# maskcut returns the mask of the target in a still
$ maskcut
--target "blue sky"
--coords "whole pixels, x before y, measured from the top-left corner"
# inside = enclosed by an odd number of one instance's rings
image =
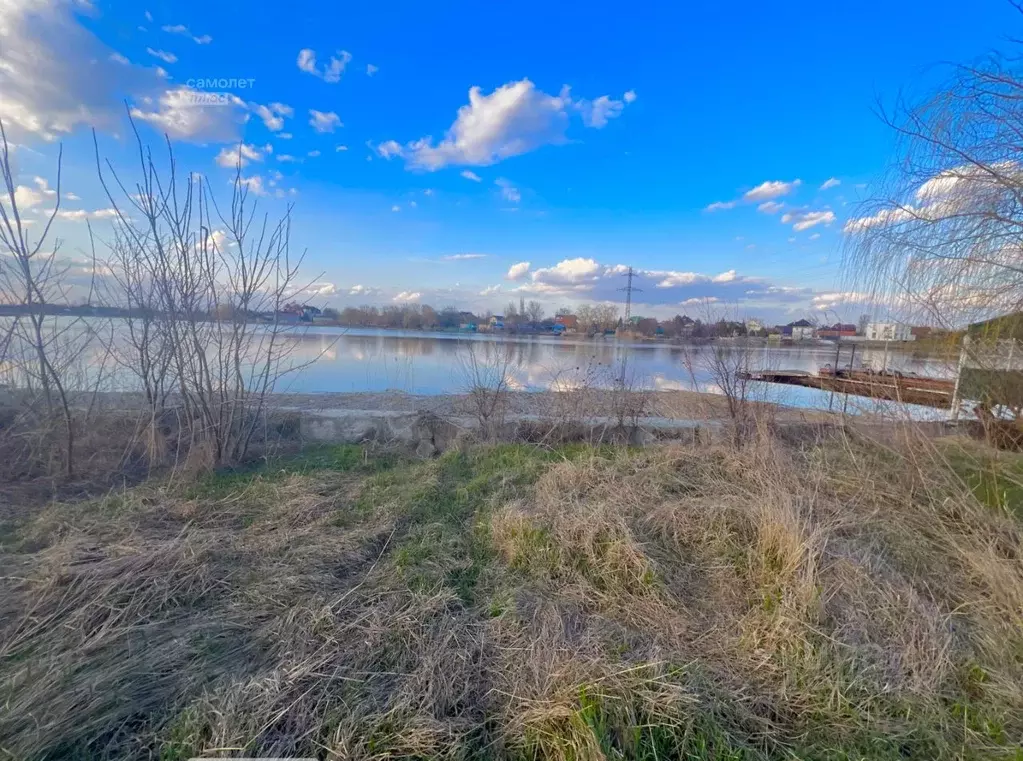
[[[695,8],[679,3],[362,4],[199,2],[59,2],[0,0],[0,113],[13,143],[26,212],[43,216],[53,183],[56,145],[64,143],[64,196],[59,231],[71,253],[85,246],[83,218],[90,215],[98,232],[110,224],[96,176],[89,127],[97,127],[102,153],[129,176],[134,169],[124,103],[133,110],[145,140],[157,145],[164,130],[174,138],[179,165],[207,175],[214,190],[227,192],[240,144],[251,189],[269,211],[294,203],[294,244],[307,250],[304,276],[315,284],[302,298],[336,306],[409,300],[499,311],[511,300],[539,297],[548,307],[620,297],[621,268],[631,265],[640,272],[637,311],[658,316],[700,311],[708,298],[719,311],[783,320],[805,316],[854,318],[862,309],[840,270],[845,227],[892,157],[892,135],[875,114],[877,103],[923,93],[942,77],[942,63],[968,61],[1004,44],[1019,16],[1007,2],[974,2],[966,24],[960,2],[736,3]],[[192,96],[208,79],[245,80],[248,86],[213,87],[228,104],[201,107]]]

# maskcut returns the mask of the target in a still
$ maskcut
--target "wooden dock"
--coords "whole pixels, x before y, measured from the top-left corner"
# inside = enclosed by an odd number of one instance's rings
[[[740,373],[740,377],[748,380],[797,386],[890,401],[921,405],[941,409],[950,409],[954,388],[954,381],[899,373],[873,373],[865,371],[840,370],[836,373],[823,371],[817,375],[799,371],[759,371]]]

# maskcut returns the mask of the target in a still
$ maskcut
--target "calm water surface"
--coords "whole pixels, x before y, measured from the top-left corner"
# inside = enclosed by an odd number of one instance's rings
[[[719,391],[706,364],[711,348],[655,343],[622,342],[612,337],[592,340],[549,336],[505,337],[309,327],[289,334],[293,363],[311,363],[284,379],[280,390],[296,392],[350,392],[395,390],[416,394],[456,393],[465,389],[472,355],[491,366],[500,357],[510,387],[524,390],[567,390],[587,380],[600,386],[620,372],[623,363],[638,386],[651,389]],[[751,367],[761,369],[817,371],[822,365],[835,363],[835,345],[808,345],[788,347],[755,347],[752,351]],[[947,377],[952,370],[944,360],[916,357],[907,353],[856,347],[855,363]],[[831,393],[760,383],[759,395],[781,403],[826,409],[832,402]],[[839,365],[844,367],[850,363],[851,348],[843,343]],[[692,358],[692,374],[685,360],[687,350]],[[861,407],[866,400],[856,400]]]

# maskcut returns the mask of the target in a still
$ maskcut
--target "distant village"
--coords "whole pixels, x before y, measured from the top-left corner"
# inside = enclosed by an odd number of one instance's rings
[[[276,313],[247,314],[246,321],[331,326],[479,333],[602,336],[621,336],[636,340],[695,340],[761,338],[771,342],[854,341],[873,342],[909,342],[946,336],[933,328],[888,321],[874,321],[870,315],[862,315],[858,323],[819,324],[805,318],[782,325],[769,325],[755,317],[742,320],[721,319],[704,321],[679,314],[665,321],[638,315],[622,316],[618,307],[612,304],[582,305],[574,309],[562,308],[548,316],[539,301],[510,303],[503,314],[479,314],[450,307],[438,310],[428,305],[411,303],[396,305],[335,308],[320,308],[295,301],[285,305]],[[111,318],[140,317],[137,313],[120,307],[48,304],[43,306],[45,313],[60,316]],[[27,305],[0,305],[0,316],[15,316],[27,313]],[[225,320],[235,319],[238,315],[226,305],[205,318]]]
[[[804,318],[782,325],[767,325],[760,319],[701,321],[682,314],[664,321],[638,315],[622,316],[617,306],[604,304],[579,306],[575,309],[562,308],[549,317],[537,301],[510,303],[503,314],[484,313],[480,315],[450,307],[438,311],[428,305],[411,304],[376,307],[347,307],[342,310],[329,308],[321,309],[296,303],[287,305],[277,319],[290,322],[351,327],[454,331],[478,333],[576,335],[588,336],[615,335],[641,340],[704,340],[755,337],[777,342],[844,341],[885,342],[910,342],[935,337],[934,328],[889,321],[874,321],[870,315],[862,315],[858,323],[818,324]]]

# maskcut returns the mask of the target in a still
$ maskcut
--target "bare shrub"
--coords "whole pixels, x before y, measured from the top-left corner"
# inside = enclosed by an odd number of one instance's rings
[[[282,375],[297,368],[285,365],[288,349],[280,308],[300,288],[296,281],[302,256],[293,257],[290,250],[291,207],[276,221],[257,213],[257,204],[249,199],[249,186],[238,165],[228,206],[219,206],[207,181],[197,174],[179,175],[172,147],[167,143],[166,168],[160,168],[135,130],[139,156],[139,177],[131,193],[108,161],[106,170],[123,197],[114,197],[96,147],[97,168],[111,203],[117,212],[115,243],[111,263],[135,313],[129,321],[125,363],[136,375],[145,392],[151,431],[162,416],[172,388],[193,461],[198,455],[209,467],[244,460],[258,428],[264,425],[271,394]]]
[[[463,351],[459,353],[457,370],[463,390],[468,396],[479,427],[479,435],[486,440],[494,440],[499,436],[507,411],[510,391],[509,374],[514,362],[514,354],[510,342],[500,341],[482,341],[466,340],[462,345]]]
[[[86,323],[82,318],[57,317],[54,308],[67,304],[72,281],[84,282],[88,289],[87,304],[92,302],[96,272],[95,256],[78,261],[61,254],[61,240],[50,240],[50,229],[59,212],[62,150],[58,153],[54,205],[36,237],[18,206],[18,188],[12,166],[10,148],[2,123],[0,123],[0,169],[4,186],[0,206],[0,302],[18,307],[21,311],[4,320],[0,340],[0,358],[13,384],[21,390],[17,414],[1,433],[7,444],[6,469],[9,475],[35,474],[41,464],[43,473],[59,470],[69,477],[75,474],[76,437],[84,417],[75,409],[88,385],[76,385],[74,375],[81,372],[84,362],[102,367],[103,357],[89,356],[102,325]],[[60,451],[60,457],[52,458],[52,451]]]

